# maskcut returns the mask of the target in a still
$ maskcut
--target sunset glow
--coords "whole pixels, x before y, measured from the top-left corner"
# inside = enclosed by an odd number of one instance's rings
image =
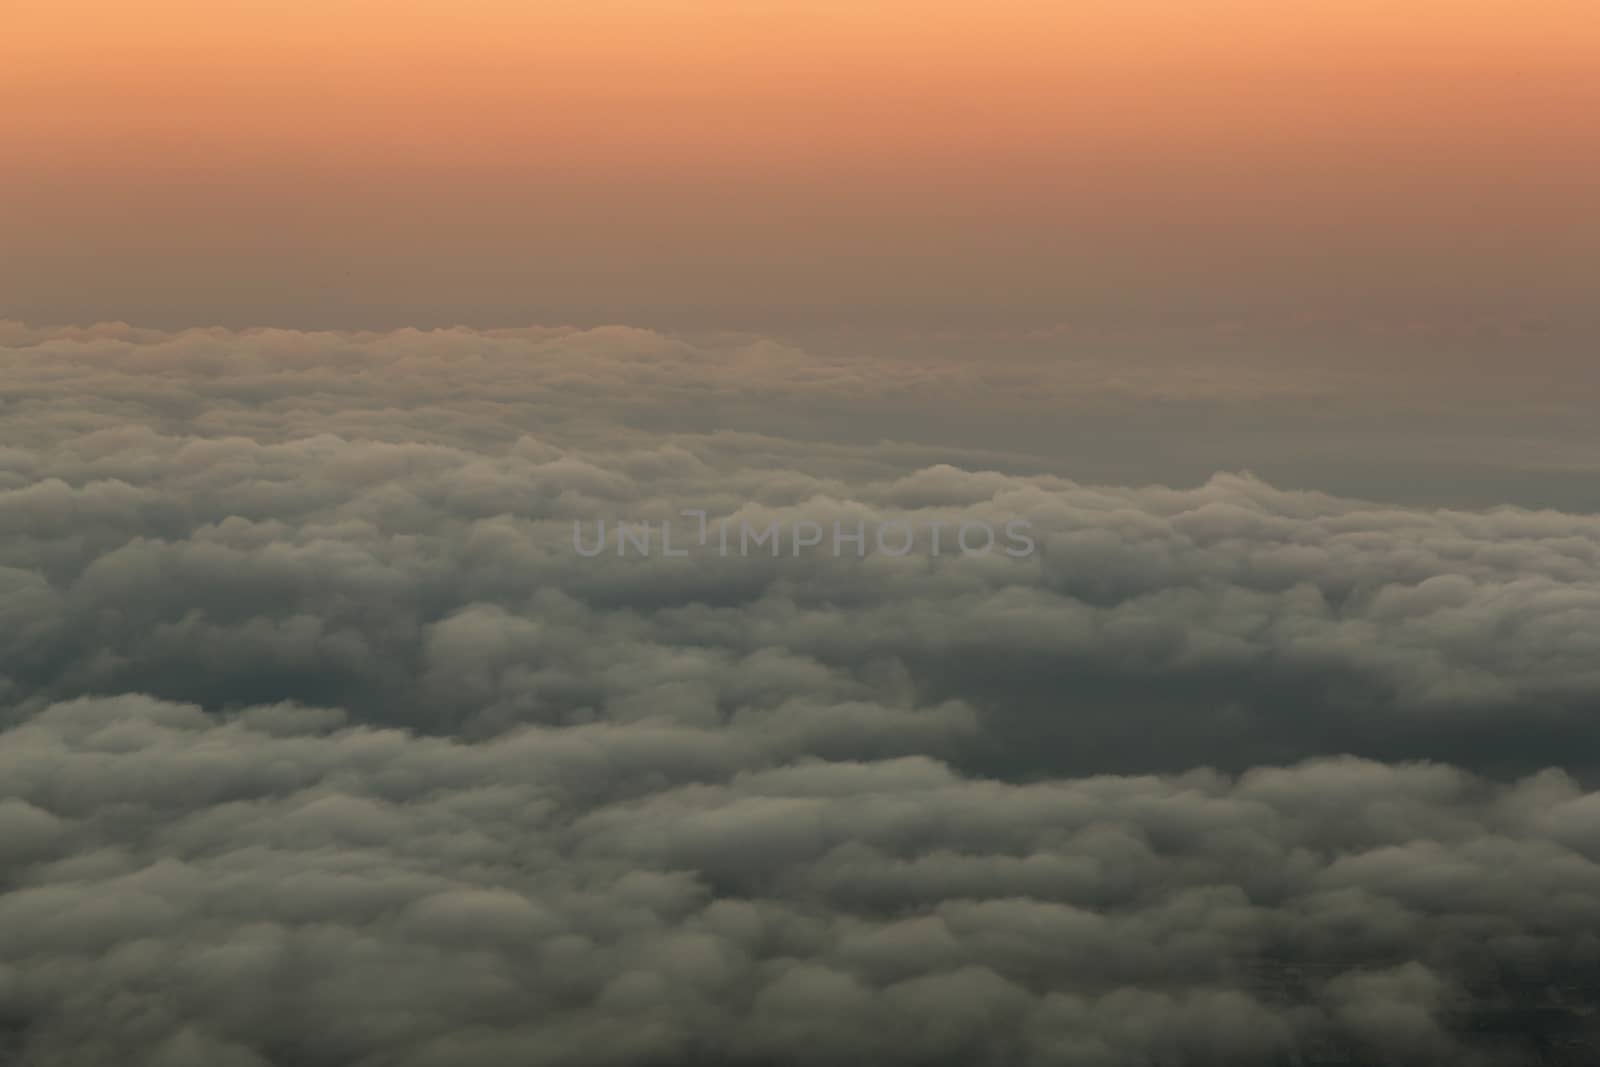
[[[272,286],[285,315],[335,285],[330,322],[407,302],[431,317],[554,315],[677,314],[714,301],[749,311],[822,304],[871,319],[970,295],[1049,320],[1051,301],[1094,295],[1097,275],[1189,300],[1184,275],[1275,290],[1305,236],[1327,238],[1323,264],[1292,267],[1310,289],[1370,255],[1399,257],[1400,286],[1439,269],[1432,286],[1494,287],[1500,275],[1470,249],[1541,244],[1537,275],[1557,303],[1594,236],[1589,201],[1600,167],[1600,137],[1575,137],[1600,115],[1600,18],[1580,0],[1392,3],[1135,0],[1094,3],[662,0],[239,3],[20,0],[7,6],[0,44],[0,213],[11,251],[0,274],[18,312],[48,319],[177,314],[176,286],[226,320],[275,318],[273,302],[237,293]],[[473,272],[495,274],[505,291],[474,289]],[[249,248],[217,270],[216,256]]]

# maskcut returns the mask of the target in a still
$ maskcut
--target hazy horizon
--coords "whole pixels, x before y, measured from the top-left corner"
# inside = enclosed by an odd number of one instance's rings
[[[564,324],[802,332],[825,328],[1030,330],[1076,323],[1182,321],[1258,333],[1322,321],[1337,330],[1389,322],[1453,334],[1464,324],[1579,329],[1584,351],[1596,341],[1593,299],[1600,239],[1591,193],[1600,176],[1600,23],[1580,0],[1410,0],[1406,3],[1134,0],[1057,5],[1024,2],[779,0],[756,7],[727,0],[622,0],[529,4],[501,0],[203,4],[193,0],[12,0],[0,53],[0,223],[9,253],[0,262],[0,314],[37,323],[331,327]],[[1401,355],[1421,367],[1450,364],[1422,345]]]

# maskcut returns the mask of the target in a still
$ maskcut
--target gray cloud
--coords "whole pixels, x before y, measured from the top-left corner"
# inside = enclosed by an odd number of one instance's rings
[[[1600,804],[1558,771],[1499,786],[1446,767],[1334,759],[1228,776],[1102,777],[1021,785],[975,780],[925,756],[869,761],[795,760],[784,740],[753,729],[601,723],[563,728],[527,727],[476,744],[340,723],[334,714],[278,705],[217,717],[194,707],[126,696],[56,705],[10,731],[0,758],[9,891],[0,902],[1,975],[22,1061],[313,1063],[696,1062],[1267,1063],[1297,1047],[1375,1047],[1393,1062],[1497,1063],[1506,1052],[1460,1031],[1472,995],[1531,973],[1543,984],[1594,973],[1600,926]]]
[[[1088,362],[1025,375],[947,363],[833,361],[749,338],[695,343],[627,329],[317,335],[278,331],[32,331],[6,325],[0,366],[0,1062],[205,1064],[1311,1063],[1321,1049],[1393,1063],[1502,1063],[1541,1042],[1589,1039],[1579,1007],[1596,976],[1600,671],[1600,517],[1546,510],[1427,508],[1283,489],[1241,472],[1182,487],[1089,485],[1017,451],[939,444],[938,420],[977,410],[993,418],[1338,402],[1341,385],[1297,378],[1130,382]],[[578,557],[573,522],[674,519],[683,507],[753,523],[1032,522],[1038,555],[793,556]],[[833,418],[897,427],[926,433],[828,441]]]

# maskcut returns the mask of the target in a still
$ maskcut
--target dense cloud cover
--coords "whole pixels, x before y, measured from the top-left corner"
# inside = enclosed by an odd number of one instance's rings
[[[1498,1063],[1586,1035],[1600,954],[1600,517],[1551,511],[1427,509],[1280,489],[1240,472],[1187,488],[1097,486],[1026,468],[1026,457],[890,430],[935,422],[950,396],[995,418],[1198,403],[1287,404],[1331,385],[1286,380],[1124,380],[1082,364],[1025,375],[965,365],[830,361],[748,338],[695,344],[626,329],[321,335],[272,332],[32,331],[9,325],[0,340],[0,1061],[24,1064],[1273,1064],[1344,1055],[1385,1063]],[[1034,554],[854,551],[719,552],[714,537],[677,555],[576,551],[602,520],[693,525],[683,508],[759,528],[1030,523]],[[830,441],[829,420],[866,413],[883,432]]]
[[[278,706],[218,717],[195,707],[124,696],[60,704],[10,732],[0,762],[10,798],[0,808],[12,888],[0,904],[6,1006],[25,1062],[288,1063],[1249,1063],[1340,1042],[1379,1049],[1394,1062],[1502,1062],[1451,1030],[1471,988],[1526,976],[1544,984],[1593,970],[1600,952],[1600,805],[1557,771],[1499,788],[1447,768],[1331,760],[1225,778],[1204,770],[1173,777],[1102,777],[1018,785],[967,779],[928,757],[859,761],[796,759],[794,738],[760,726],[636,723],[519,729],[475,745],[341,723],[338,714]]]

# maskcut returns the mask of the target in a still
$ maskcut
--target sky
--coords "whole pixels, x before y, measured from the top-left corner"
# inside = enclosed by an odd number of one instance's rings
[[[1600,21],[1590,0],[1081,0],[812,0],[231,0],[0,0],[0,1065],[11,1067],[1262,1067],[1325,1063],[1474,1067],[1600,1058],[1600,313]]]
[[[0,54],[2,313],[31,322],[312,328],[617,323],[674,329],[735,327],[810,336],[832,329],[986,331],[1078,323],[1138,324],[1159,315],[1244,324],[1260,344],[1311,321],[1313,341],[1373,323],[1539,323],[1590,330],[1599,236],[1591,193],[1600,177],[1600,23],[1585,0],[1440,0],[1311,2],[1132,0],[1082,2],[602,0],[581,3],[444,0],[201,3],[197,0],[7,0]]]

